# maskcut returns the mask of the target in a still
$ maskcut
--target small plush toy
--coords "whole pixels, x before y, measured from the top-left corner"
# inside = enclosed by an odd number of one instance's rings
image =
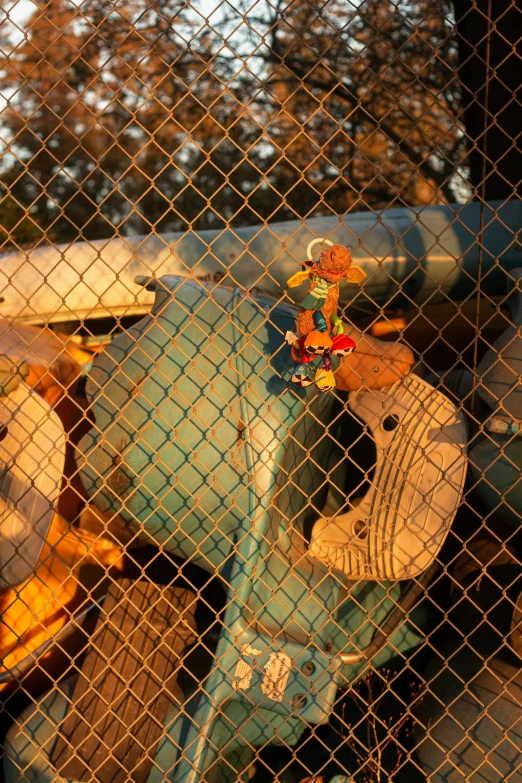
[[[346,356],[354,350],[355,342],[346,335],[341,319],[337,314],[340,281],[344,279],[348,282],[359,283],[366,277],[365,272],[359,267],[352,267],[352,258],[349,249],[324,239],[317,239],[310,242],[307,251],[307,269],[293,275],[287,282],[289,288],[297,287],[309,279],[310,286],[307,294],[301,304],[301,309],[296,321],[296,332],[287,332],[286,341],[292,346],[292,356],[298,365],[292,376],[292,381],[297,385],[305,387],[314,383],[322,391],[328,391],[335,388],[335,379],[331,364],[331,356]],[[316,262],[310,254],[314,245],[324,242],[327,246]],[[322,356],[322,365],[315,372],[311,362],[317,356]]]

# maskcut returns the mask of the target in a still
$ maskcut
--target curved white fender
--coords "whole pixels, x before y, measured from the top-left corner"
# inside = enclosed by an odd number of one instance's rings
[[[343,572],[351,579],[399,580],[413,577],[424,571],[436,557],[446,537],[461,499],[466,469],[466,425],[462,414],[449,399],[414,374],[388,387],[376,391],[362,390],[351,395],[348,406],[366,425],[376,444],[377,458],[371,488],[358,504],[345,513],[319,518],[313,528],[310,555]]]

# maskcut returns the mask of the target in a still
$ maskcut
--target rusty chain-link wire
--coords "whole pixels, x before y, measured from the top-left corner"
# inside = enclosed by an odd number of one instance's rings
[[[393,783],[522,780],[521,572],[522,358],[520,89],[522,10],[519,0],[164,1],[16,0],[1,11],[0,172],[0,722],[3,782],[205,783]],[[334,273],[332,242],[351,251],[339,290],[338,357],[309,355],[297,319],[309,282]],[[311,317],[316,341],[333,343],[320,321],[325,305]]]

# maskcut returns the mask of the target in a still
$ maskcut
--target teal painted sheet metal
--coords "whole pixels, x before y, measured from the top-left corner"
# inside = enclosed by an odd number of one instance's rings
[[[255,748],[268,741],[296,743],[307,725],[328,721],[339,686],[357,680],[366,663],[344,667],[339,652],[347,647],[364,648],[401,594],[400,584],[366,582],[348,596],[344,576],[307,555],[305,519],[320,507],[332,443],[327,425],[334,420],[334,397],[309,390],[288,390],[283,372],[287,349],[281,340],[293,317],[294,309],[264,297],[247,297],[241,291],[170,277],[152,283],[157,298],[152,313],[116,339],[94,365],[88,389],[95,419],[94,427],[79,444],[81,476],[89,494],[101,509],[117,509],[135,529],[169,552],[194,561],[211,573],[219,573],[226,587],[228,599],[212,669],[203,687],[185,704],[171,709],[165,720],[166,733],[158,747],[149,783],[167,779],[175,783],[224,780],[223,754],[239,754],[244,768]],[[40,751],[35,763],[33,746],[20,735],[9,740],[9,753],[14,770],[22,766],[39,773],[40,782],[57,779],[49,760],[51,724],[65,717],[67,707],[66,690],[43,697],[38,709],[24,712],[26,732],[33,734]],[[375,664],[413,648],[422,640],[417,626],[404,625],[394,633]]]
[[[481,203],[387,209],[379,213],[367,212],[350,213],[341,217],[324,217],[215,231],[156,234],[38,248],[28,253],[18,252],[0,257],[0,292],[5,298],[2,308],[4,316],[22,318],[29,322],[70,320],[143,311],[154,299],[150,293],[139,294],[133,279],[138,275],[188,275],[212,284],[223,283],[247,289],[258,288],[279,296],[285,288],[285,283],[305,258],[307,244],[315,237],[325,237],[352,247],[354,256],[368,275],[360,293],[351,286],[342,286],[341,301],[344,305],[352,302],[361,307],[373,302],[390,310],[420,304],[436,296],[458,299],[473,291],[477,280],[478,259],[482,249],[483,288],[491,296],[504,293],[507,286],[506,273],[520,265],[519,231],[522,224],[522,205],[518,199],[506,202],[489,202],[484,208],[484,230],[481,235]],[[27,260],[33,265],[34,274],[27,274]],[[289,292],[288,296],[299,296],[299,290]]]

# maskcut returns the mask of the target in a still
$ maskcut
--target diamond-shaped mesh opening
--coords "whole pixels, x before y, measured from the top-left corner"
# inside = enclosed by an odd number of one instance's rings
[[[517,781],[522,778],[522,602],[520,521],[522,510],[522,306],[520,100],[522,8],[518,0],[297,0],[286,2],[15,1],[1,9],[0,176],[0,733],[3,748],[0,783],[74,781],[101,783],[437,783]]]

